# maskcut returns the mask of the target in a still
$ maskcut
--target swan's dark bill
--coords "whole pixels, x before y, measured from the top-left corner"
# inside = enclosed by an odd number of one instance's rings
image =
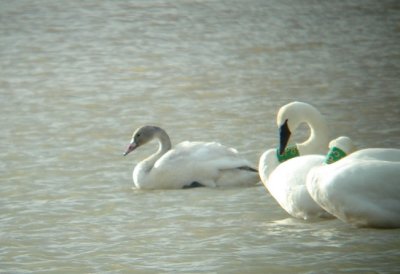
[[[279,152],[281,156],[284,152],[290,138],[291,133],[288,126],[288,119],[286,119],[279,129],[280,139],[280,143]]]

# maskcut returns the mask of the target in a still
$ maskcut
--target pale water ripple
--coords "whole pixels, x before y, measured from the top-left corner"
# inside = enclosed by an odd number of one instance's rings
[[[156,149],[152,144],[124,158],[122,154],[134,127],[150,123],[165,127],[174,144],[186,140],[218,141],[238,149],[255,164],[264,150],[277,145],[275,113],[282,104],[295,100],[307,101],[318,107],[327,118],[334,136],[346,134],[353,138],[359,147],[399,147],[400,126],[400,6],[398,1],[296,1],[199,1],[195,0],[153,1],[0,1],[0,158],[0,206],[0,273],[194,273],[392,273],[398,271],[400,251],[399,230],[356,229],[337,220],[305,222],[289,218],[263,187],[223,189],[199,189],[164,191],[140,191],[132,189],[131,171],[135,163]]]

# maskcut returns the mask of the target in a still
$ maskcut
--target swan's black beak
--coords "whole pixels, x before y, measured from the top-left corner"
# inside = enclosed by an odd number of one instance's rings
[[[285,150],[291,135],[291,133],[288,126],[288,120],[286,119],[279,129],[280,141],[279,150],[279,154],[281,155],[283,154]]]
[[[137,148],[139,146],[134,142],[130,144],[126,151],[123,155],[124,156],[128,155],[128,154]]]

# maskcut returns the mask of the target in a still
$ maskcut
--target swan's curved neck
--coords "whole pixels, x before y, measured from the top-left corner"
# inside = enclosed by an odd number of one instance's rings
[[[167,151],[171,149],[171,145],[170,138],[164,130],[160,128],[156,128],[156,130],[153,136],[153,139],[158,139],[159,143],[159,147],[157,151],[153,154],[144,160],[140,162],[134,170],[134,181],[138,184],[145,183],[148,174],[150,173],[158,159],[160,159]]]
[[[308,114],[306,112],[302,122],[307,123],[310,129],[310,137],[306,141],[302,143],[296,144],[299,151],[300,155],[313,154],[319,153],[325,155],[328,150],[329,138],[329,130],[325,120],[320,113],[315,111],[311,110]]]
[[[152,169],[156,161],[169,150],[171,149],[171,142],[169,137],[166,132],[162,129],[161,128],[157,128],[157,130],[154,134],[154,139],[158,139],[159,145],[157,152],[156,152],[143,161],[144,162],[146,163],[146,167],[148,168],[144,169],[148,172]]]

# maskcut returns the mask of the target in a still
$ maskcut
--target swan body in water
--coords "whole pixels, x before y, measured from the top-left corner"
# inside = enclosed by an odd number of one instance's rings
[[[252,167],[249,161],[240,156],[236,150],[214,142],[192,142],[186,141],[179,144],[172,148],[169,136],[162,128],[154,126],[144,126],[137,129],[133,134],[133,136],[125,155],[154,139],[158,140],[159,144],[158,151],[146,159],[137,164],[133,171],[133,180],[136,187],[140,189],[175,189],[200,186],[213,187],[240,186],[249,186],[257,184],[259,181],[258,171]]]
[[[281,164],[272,172],[266,185],[271,194],[283,209],[293,217],[306,220],[314,218],[331,218],[332,216],[328,213],[314,201],[308,192],[306,185],[307,175],[310,170],[316,166],[320,165],[324,162],[325,157],[321,155],[306,155],[291,159]]]
[[[357,151],[338,161],[315,168],[310,171],[307,178],[307,187],[310,194],[315,201],[328,212],[345,222],[358,227],[395,228],[400,228],[400,149],[378,148],[369,148]],[[348,138],[341,141],[335,141],[330,144],[331,149],[335,148],[346,153],[348,149],[352,144],[351,139]]]
[[[294,217],[302,219],[307,219],[315,217],[332,217],[328,213],[317,204],[311,197],[306,188],[306,178],[310,169],[314,167],[322,164],[325,158],[323,155],[314,155],[317,154],[325,154],[328,149],[329,137],[329,131],[324,118],[318,110],[309,104],[301,102],[292,102],[280,108],[277,117],[277,124],[280,130],[280,145],[278,149],[268,149],[260,158],[259,165],[259,169],[261,180],[270,193],[285,211]],[[291,147],[287,147],[292,131],[295,131],[302,123],[306,123],[310,128],[310,137],[304,142]]]

